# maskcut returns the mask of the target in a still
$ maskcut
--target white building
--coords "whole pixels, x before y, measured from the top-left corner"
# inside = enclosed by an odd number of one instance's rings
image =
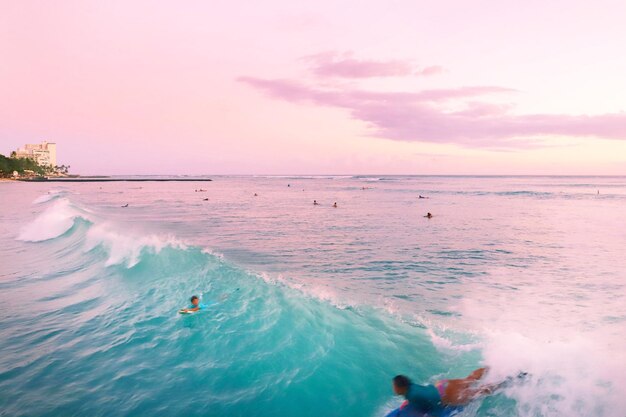
[[[35,160],[40,165],[45,165],[53,167],[57,165],[56,152],[56,144],[44,141],[40,144],[27,144],[22,148],[18,149],[16,152],[16,158],[29,158]]]

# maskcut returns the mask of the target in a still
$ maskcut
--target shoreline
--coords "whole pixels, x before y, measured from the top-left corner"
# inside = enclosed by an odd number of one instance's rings
[[[154,178],[156,179],[148,178],[53,178],[49,179],[3,179],[3,180],[29,183],[70,182],[89,182],[93,183],[100,182],[209,182],[214,180],[206,178],[202,179],[180,178]]]

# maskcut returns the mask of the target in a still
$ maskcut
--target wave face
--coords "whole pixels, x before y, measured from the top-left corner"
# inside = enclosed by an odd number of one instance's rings
[[[198,193],[192,184],[76,184],[49,194],[45,184],[9,184],[0,191],[12,204],[3,206],[0,253],[0,410],[11,416],[109,415],[130,416],[382,416],[400,401],[390,393],[390,377],[402,372],[423,383],[465,375],[483,363],[491,367],[491,382],[524,370],[532,374],[531,380],[467,407],[464,416],[623,416],[626,362],[622,345],[626,335],[626,291],[623,222],[626,179],[578,178],[568,179],[398,177],[371,185],[373,176],[343,178],[220,178]],[[187,316],[176,314],[194,293],[210,305],[209,310]],[[430,220],[420,217],[426,209],[436,215]]]

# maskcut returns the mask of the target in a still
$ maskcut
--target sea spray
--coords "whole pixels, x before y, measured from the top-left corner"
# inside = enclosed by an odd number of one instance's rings
[[[58,237],[70,230],[73,225],[75,219],[81,217],[87,220],[89,219],[87,215],[79,210],[71,204],[69,199],[65,198],[56,201],[50,206],[45,209],[37,218],[22,228],[18,236],[19,240],[34,242],[44,241]]]

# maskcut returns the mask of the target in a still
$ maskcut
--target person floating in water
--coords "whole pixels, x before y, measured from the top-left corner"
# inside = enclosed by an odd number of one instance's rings
[[[428,211],[427,215],[423,216],[430,219],[434,216],[429,212]]]
[[[319,203],[315,200],[314,199],[313,205],[319,205]]]
[[[432,385],[420,385],[413,383],[407,376],[399,375],[393,378],[392,383],[394,393],[405,397],[406,401],[400,408],[389,413],[386,417],[395,417],[407,414],[411,411],[421,413],[420,415],[439,416],[453,409],[457,409],[468,404],[481,396],[491,394],[506,383],[492,384],[479,384],[487,371],[487,368],[478,368],[465,378],[459,379],[446,379],[438,381]],[[528,374],[522,373],[517,378],[523,378]]]
[[[205,304],[200,303],[199,297],[194,295],[190,298],[191,306],[188,308],[184,308],[180,310],[179,309],[179,313],[188,313],[197,312],[197,311],[205,309],[209,307]]]
[[[254,196],[256,197],[259,195],[256,193],[254,193]]]
[[[126,205],[120,206],[123,208],[129,207],[129,203],[124,204]]]
[[[338,206],[336,201],[333,205],[334,208],[337,208]]]
[[[421,199],[426,199],[429,197],[425,197],[421,195],[420,194],[418,198]]]

